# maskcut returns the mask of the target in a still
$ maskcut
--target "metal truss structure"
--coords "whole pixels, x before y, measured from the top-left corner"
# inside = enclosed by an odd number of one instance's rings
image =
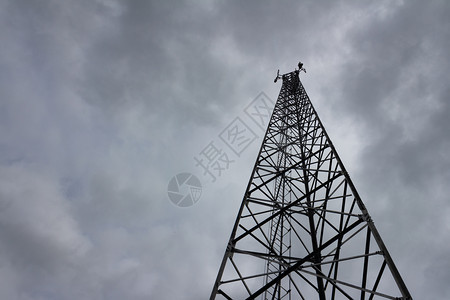
[[[283,82],[280,93],[271,118],[224,255],[210,299],[406,299],[412,298],[362,201],[311,103],[299,78],[299,71],[303,70],[299,64],[299,70],[279,76]]]

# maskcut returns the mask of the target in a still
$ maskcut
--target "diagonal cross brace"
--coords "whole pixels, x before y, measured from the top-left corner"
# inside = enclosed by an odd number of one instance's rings
[[[283,213],[287,210],[296,205],[303,200],[309,195],[317,191],[336,179],[342,175],[342,173],[339,173],[334,176],[325,182],[314,189],[310,191],[310,193],[304,195],[288,205],[280,209],[275,213],[250,229],[233,240],[233,244],[240,240],[247,235],[263,225],[268,222],[275,217]]]
[[[261,288],[247,298],[247,300],[254,299],[274,284],[278,282],[283,278],[300,267],[304,262],[311,260],[314,256],[316,252],[312,252],[306,256],[280,274]],[[320,252],[329,246],[337,240],[342,237],[360,224],[364,221],[360,218],[349,226],[325,243],[318,248],[317,247],[317,252]]]

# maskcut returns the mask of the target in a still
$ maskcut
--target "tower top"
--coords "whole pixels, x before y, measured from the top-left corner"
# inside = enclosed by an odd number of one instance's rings
[[[339,299],[396,299],[411,300],[411,296],[368,212],[308,96],[299,78],[299,73],[304,70],[301,61],[298,68],[281,76],[278,70],[276,80],[282,78],[283,83],[237,215],[209,300],[240,299],[318,299],[322,300]]]
[[[303,67],[303,63],[299,61],[298,66],[297,64],[298,68],[299,69],[295,69],[294,72],[298,73],[302,71],[306,73],[306,69],[304,68]],[[278,80],[279,79],[288,74],[293,73],[291,72],[287,73],[282,75],[280,75],[280,70],[278,69],[276,77],[274,80],[274,82],[275,84]]]

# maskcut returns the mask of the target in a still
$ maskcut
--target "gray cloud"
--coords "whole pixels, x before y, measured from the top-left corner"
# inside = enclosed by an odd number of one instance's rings
[[[352,176],[407,284],[415,298],[444,298],[450,294],[447,283],[448,229],[450,160],[448,88],[450,6],[442,0],[423,3],[418,1],[347,2],[286,1],[281,3],[170,2],[142,1],[3,1],[0,5],[1,44],[0,49],[0,279],[0,298],[10,299],[204,299],[209,294],[257,152],[261,137],[214,183],[203,177],[193,158],[231,122],[262,89],[275,101],[280,86],[272,83],[276,69],[292,70],[299,59],[304,61],[308,72],[302,80],[330,135]],[[169,179],[182,170],[196,173],[204,184],[202,199],[192,208],[180,209],[171,204],[165,193]]]

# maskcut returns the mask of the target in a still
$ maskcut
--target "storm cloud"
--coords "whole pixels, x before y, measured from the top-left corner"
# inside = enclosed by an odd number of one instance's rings
[[[209,297],[264,131],[252,125],[258,139],[213,182],[193,160],[211,141],[220,142],[219,134],[237,116],[245,117],[244,109],[262,91],[275,102],[281,85],[272,83],[277,69],[289,73],[301,59],[307,70],[301,79],[411,293],[415,299],[443,299],[449,297],[450,257],[450,186],[450,99],[450,3],[446,1],[277,1],[247,1],[243,2],[207,1],[51,1],[3,0],[0,6],[0,299],[204,299]],[[167,185],[172,176],[182,172],[197,174],[203,185],[201,200],[190,208],[179,208],[168,200]]]

